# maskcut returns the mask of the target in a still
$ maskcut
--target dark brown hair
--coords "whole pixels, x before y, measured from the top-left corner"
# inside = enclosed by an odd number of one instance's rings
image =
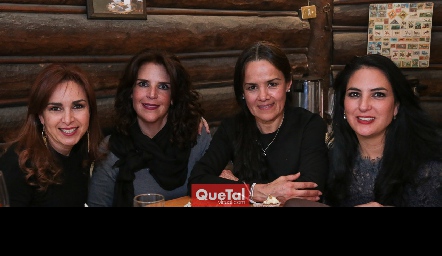
[[[171,99],[173,103],[168,110],[168,119],[172,125],[173,129],[173,135],[171,138],[171,142],[181,146],[187,145],[189,141],[191,146],[195,145],[198,133],[198,126],[203,114],[203,110],[199,101],[199,93],[193,89],[190,76],[176,55],[159,49],[143,49],[131,58],[125,69],[123,76],[120,81],[115,99],[116,123],[116,127],[117,131],[127,135],[130,126],[137,121],[137,115],[133,107],[131,96],[138,76],[138,71],[144,64],[153,63],[163,66],[170,78],[171,86]]]
[[[250,111],[243,97],[244,93],[243,83],[244,83],[245,72],[247,64],[254,61],[265,60],[272,64],[275,68],[283,73],[285,81],[283,82],[288,82],[292,80],[292,69],[288,58],[284,51],[275,43],[267,41],[259,41],[252,44],[244,50],[237,59],[234,71],[234,87],[235,97],[240,109],[239,113],[236,116],[236,120],[235,157],[234,174],[240,179],[245,181],[258,180],[263,182],[268,179],[265,159],[261,155],[261,151],[256,141],[259,131],[256,125],[255,118]],[[287,92],[286,95],[285,107],[289,106],[292,101],[292,94]]]

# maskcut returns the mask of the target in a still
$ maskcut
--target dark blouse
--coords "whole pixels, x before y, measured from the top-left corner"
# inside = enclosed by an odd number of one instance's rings
[[[266,151],[267,155],[266,160],[270,168],[269,178],[268,183],[281,176],[300,172],[301,176],[295,181],[308,181],[318,183],[317,189],[323,191],[328,170],[328,161],[327,148],[325,142],[326,126],[325,122],[319,115],[298,107],[290,107],[285,110],[285,116],[279,132],[272,144]],[[215,133],[208,149],[205,154],[195,165],[189,178],[189,184],[242,184],[242,181],[234,181],[218,177],[229,162],[235,163],[234,146],[235,124],[234,118],[228,118],[223,121]],[[268,145],[275,136],[275,132],[270,134],[261,134],[259,139],[263,145]]]
[[[45,192],[38,191],[37,187],[27,184],[25,178],[25,173],[19,167],[18,160],[18,156],[14,151],[14,147],[10,147],[0,158],[0,169],[4,174],[10,200],[10,207],[84,207],[87,199],[89,175],[89,168],[82,168],[81,164],[84,154],[78,149],[81,148],[77,145],[72,150],[69,156],[65,156],[55,151],[51,151],[57,159],[62,163],[63,171],[62,175],[63,181],[61,185],[50,185]]]
[[[408,195],[407,207],[442,207],[442,163],[438,162],[429,162],[420,169],[415,182],[420,185],[414,188],[410,185],[406,186],[405,191]],[[364,204],[375,201],[374,190],[374,185],[382,163],[382,159],[380,158],[373,160],[367,158],[363,158],[359,156],[356,161],[353,171],[352,181],[349,188],[349,196],[337,206],[349,207]]]

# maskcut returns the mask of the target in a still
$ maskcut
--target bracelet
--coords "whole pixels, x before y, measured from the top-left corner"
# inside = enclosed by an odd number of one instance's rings
[[[254,191],[254,188],[256,184],[257,183],[253,183],[250,188],[249,193],[249,199],[250,203],[254,203],[252,204],[257,203],[253,200],[252,199]],[[245,181],[242,182],[246,185],[246,189],[247,187],[247,185]]]
[[[253,198],[254,192],[254,188],[256,184],[257,183],[253,183],[251,186],[250,191],[249,201],[252,203],[257,203],[251,198]]]

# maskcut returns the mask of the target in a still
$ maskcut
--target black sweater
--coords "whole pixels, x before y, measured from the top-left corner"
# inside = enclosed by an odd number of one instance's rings
[[[52,153],[62,164],[63,168],[63,174],[62,172],[63,182],[59,185],[50,185],[46,192],[37,191],[37,187],[27,184],[25,178],[25,173],[19,167],[18,160],[18,156],[14,151],[14,147],[10,147],[0,159],[0,169],[4,174],[10,200],[10,207],[29,207],[33,206],[38,207],[84,207],[87,200],[88,185],[89,177],[88,168],[81,168],[82,157],[87,156],[79,150],[78,144],[72,150],[69,156],[64,156],[53,150]]]
[[[327,148],[325,143],[326,127],[325,121],[318,115],[299,107],[292,107],[285,110],[285,116],[282,124],[279,133],[270,147],[266,151],[267,155],[266,159],[271,171],[269,174],[270,182],[281,176],[300,172],[301,176],[295,181],[308,181],[318,183],[317,189],[323,191],[328,170],[328,161]],[[242,184],[242,181],[234,181],[218,177],[230,161],[235,162],[234,148],[235,122],[233,117],[224,120],[220,125],[213,137],[209,147],[205,154],[195,165],[189,178],[189,189],[192,184]],[[267,142],[266,145],[274,138],[275,133],[269,134],[261,134],[259,140]]]

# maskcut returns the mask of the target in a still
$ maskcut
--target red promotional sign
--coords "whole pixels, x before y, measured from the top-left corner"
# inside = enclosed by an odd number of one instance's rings
[[[192,184],[191,187],[192,194],[191,195],[191,203],[192,207],[250,207],[249,198],[250,192],[248,184]]]

